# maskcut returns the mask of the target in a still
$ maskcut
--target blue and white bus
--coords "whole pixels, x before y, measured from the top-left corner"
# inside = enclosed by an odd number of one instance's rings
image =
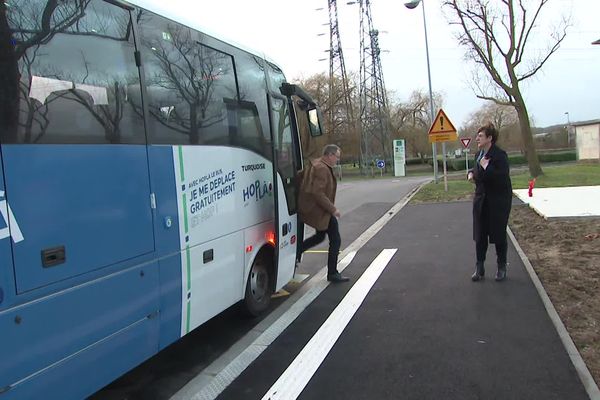
[[[296,213],[295,177],[302,166],[300,135],[307,140],[321,133],[318,109],[309,96],[295,85],[288,84],[280,68],[266,58],[206,34],[192,26],[147,9],[141,1],[127,3],[116,0],[2,0],[0,10],[0,399],[79,399],[88,396],[238,301],[253,315],[266,310],[271,296],[293,277],[299,228]]]

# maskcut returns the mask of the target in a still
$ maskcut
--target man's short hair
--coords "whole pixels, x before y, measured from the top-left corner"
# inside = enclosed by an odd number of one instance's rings
[[[324,146],[322,154],[325,156],[328,155],[333,154],[333,155],[337,154],[338,151],[341,151],[339,146],[338,146],[334,144],[329,144],[325,146]]]

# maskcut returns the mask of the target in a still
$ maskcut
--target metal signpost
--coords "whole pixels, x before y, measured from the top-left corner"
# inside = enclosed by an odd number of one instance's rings
[[[460,138],[460,140],[465,150],[465,155],[466,169],[467,173],[469,169],[468,166],[468,159],[469,147],[471,140],[471,138],[469,137],[462,137],[464,138]]]
[[[444,190],[448,192],[448,175],[446,169],[446,148],[445,143],[456,140],[459,137],[456,133],[456,129],[444,111],[440,107],[440,110],[429,130],[429,143],[443,142],[442,151],[444,154],[443,161],[444,159]],[[437,163],[437,159],[433,161]]]
[[[458,138],[456,129],[442,109],[440,109],[429,131],[429,142],[432,143],[442,142],[444,144],[443,149],[443,162],[444,184],[445,191],[448,192],[447,179],[446,154],[445,147],[445,142],[449,141],[453,141]],[[434,164],[438,161],[434,159]]]
[[[380,170],[380,175],[383,176],[383,171],[385,167],[385,161],[383,160],[376,160],[376,164],[377,166]]]

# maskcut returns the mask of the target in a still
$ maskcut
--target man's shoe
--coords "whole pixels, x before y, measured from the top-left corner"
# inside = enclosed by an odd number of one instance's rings
[[[349,281],[349,277],[342,276],[339,272],[338,273],[330,274],[327,275],[327,280],[331,282],[337,283],[341,282],[345,282]]]

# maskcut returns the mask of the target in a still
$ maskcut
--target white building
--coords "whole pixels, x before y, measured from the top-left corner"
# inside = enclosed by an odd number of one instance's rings
[[[575,129],[577,160],[593,160],[600,161],[600,119],[597,120],[585,121],[573,124]]]

